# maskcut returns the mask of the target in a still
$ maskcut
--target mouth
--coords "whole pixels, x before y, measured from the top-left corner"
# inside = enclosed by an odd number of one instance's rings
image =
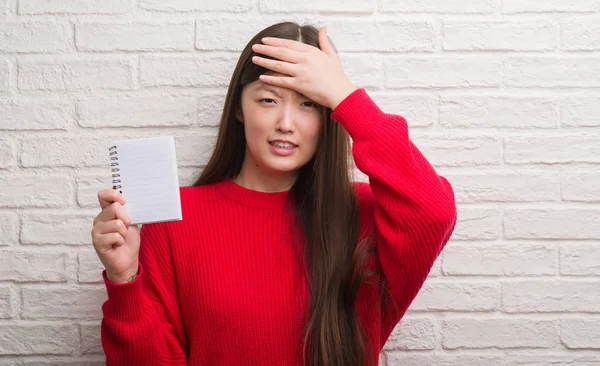
[[[270,141],[269,144],[277,148],[284,149],[290,149],[290,150],[295,148],[299,146],[290,142],[274,141]]]
[[[270,149],[273,154],[278,156],[285,157],[290,156],[296,153],[297,149],[297,145],[294,144],[290,142],[274,141],[269,142],[270,146]]]

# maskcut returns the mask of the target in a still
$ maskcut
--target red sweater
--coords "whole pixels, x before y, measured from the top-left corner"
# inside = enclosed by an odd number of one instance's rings
[[[301,365],[301,354],[308,295],[307,277],[295,264],[295,255],[285,203],[288,192],[267,193],[250,190],[228,180],[214,184],[194,187],[181,187],[183,221],[142,225],[141,231],[140,272],[133,282],[119,285],[110,282],[102,272],[109,298],[102,306],[101,338],[108,365]],[[424,282],[436,258],[450,237],[456,223],[456,209],[452,187],[446,179],[438,174],[409,138],[408,127],[404,117],[383,113],[363,89],[358,89],[338,105],[331,116],[347,130],[353,140],[353,154],[357,167],[369,177],[369,183],[356,183],[360,212],[360,236],[364,235],[367,227],[374,224],[378,249],[375,262],[385,276],[391,296],[386,309],[376,309],[380,289],[371,284],[363,285],[359,290],[355,304],[361,323],[366,330],[371,343],[380,351],[395,326],[400,320]]]

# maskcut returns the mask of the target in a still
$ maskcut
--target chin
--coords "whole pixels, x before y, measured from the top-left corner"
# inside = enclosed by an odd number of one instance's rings
[[[266,165],[268,170],[272,171],[273,173],[280,174],[288,174],[292,173],[296,171],[303,166],[297,162],[291,162],[291,160],[288,164],[288,162],[268,162]]]

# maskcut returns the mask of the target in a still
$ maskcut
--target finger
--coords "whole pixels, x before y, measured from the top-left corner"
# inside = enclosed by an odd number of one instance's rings
[[[100,206],[102,210],[107,207],[114,202],[119,202],[124,205],[125,200],[122,194],[120,194],[117,190],[113,189],[103,189],[98,192],[98,199]]]
[[[295,78],[294,78],[290,76],[281,76],[283,77],[263,74],[259,76],[259,79],[264,82],[273,85],[294,90],[295,90],[294,85]]]
[[[94,225],[98,222],[104,222],[116,219],[120,219],[128,228],[130,224],[130,219],[128,214],[121,204],[118,202],[114,202],[104,209],[102,211],[96,218],[94,221]]]
[[[294,50],[304,52],[309,51],[316,48],[312,46],[298,41],[288,39],[271,37],[266,37],[261,39],[262,43],[268,45],[285,47]]]
[[[120,233],[108,233],[104,234],[97,234],[94,239],[95,247],[100,252],[106,251],[112,249],[113,246],[120,247],[126,244],[124,239]]]
[[[113,232],[117,232],[121,234],[125,239],[127,236],[127,227],[122,220],[118,219],[103,222],[99,222],[96,226],[96,232],[99,234],[104,234]]]
[[[259,56],[255,56],[251,58],[253,62],[258,65],[276,72],[279,73],[288,75],[292,76],[296,76],[298,70],[296,65],[284,61],[267,59]]]
[[[253,51],[257,53],[272,57],[276,59],[293,63],[297,63],[301,62],[304,56],[304,53],[284,47],[279,47],[275,46],[258,44],[254,44],[252,47]]]
[[[322,51],[326,53],[327,55],[337,57],[337,54],[331,43],[327,34],[327,26],[323,26],[319,31],[318,35],[319,45]]]

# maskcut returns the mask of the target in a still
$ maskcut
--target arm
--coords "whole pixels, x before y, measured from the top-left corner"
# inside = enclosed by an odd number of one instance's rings
[[[373,211],[370,219],[374,220],[378,261],[389,288],[390,297],[383,312],[381,335],[382,346],[421,288],[434,262],[450,237],[454,228],[457,216],[453,190],[449,182],[438,174],[409,138],[407,123],[403,117],[382,112],[362,88],[353,92],[338,105],[331,117],[340,123],[352,137],[353,143],[352,151],[357,167],[369,177],[369,184],[358,188],[360,208]]]
[[[186,338],[178,303],[175,279],[168,236],[164,223],[157,224],[144,224],[141,229],[140,264],[139,274],[133,281],[125,284],[116,284],[109,281],[104,270],[103,275],[109,299],[102,305],[103,317],[101,327],[101,338],[108,365],[186,365]]]

